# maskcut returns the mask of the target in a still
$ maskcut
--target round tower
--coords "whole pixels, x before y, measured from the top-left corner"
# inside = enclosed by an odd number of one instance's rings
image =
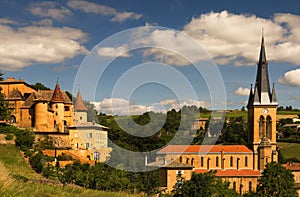
[[[64,100],[62,94],[60,90],[60,87],[57,81],[53,95],[51,101],[51,107],[54,112],[54,130],[60,132],[64,132]]]
[[[52,125],[48,123],[48,119],[46,115],[45,117],[45,112],[49,111],[48,110],[48,104],[46,100],[42,100],[41,98],[39,99],[34,100],[35,104],[35,117],[33,125],[36,129],[38,131],[49,131],[49,125]]]

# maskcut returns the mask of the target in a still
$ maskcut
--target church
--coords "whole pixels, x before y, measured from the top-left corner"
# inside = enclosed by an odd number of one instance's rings
[[[274,85],[270,86],[268,71],[268,62],[266,56],[264,41],[264,37],[262,37],[259,59],[257,66],[257,71],[255,84],[254,88],[251,87],[249,98],[247,106],[248,110],[248,146],[244,145],[169,145],[158,151],[156,160],[161,168],[162,185],[166,192],[171,192],[177,180],[175,179],[179,173],[188,181],[191,177],[192,173],[203,173],[212,170],[216,171],[216,176],[220,178],[224,181],[230,182],[230,188],[235,189],[240,195],[251,191],[255,191],[261,174],[268,162],[278,162],[278,157],[276,141],[276,111],[278,104]]]

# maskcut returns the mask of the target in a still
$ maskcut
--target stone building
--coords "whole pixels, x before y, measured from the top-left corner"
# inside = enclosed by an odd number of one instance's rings
[[[216,170],[216,176],[221,178],[224,181],[230,182],[230,188],[234,189],[241,194],[256,190],[258,180],[267,163],[272,162],[277,162],[278,156],[276,142],[276,111],[278,104],[274,84],[271,90],[268,73],[268,63],[266,56],[264,41],[264,37],[262,37],[261,46],[254,89],[251,87],[247,108],[248,108],[248,146],[242,145],[169,145],[157,152],[156,165],[160,165],[163,186],[166,192],[170,192],[177,181],[176,177],[179,171],[188,181],[193,173],[203,173],[212,170]]]
[[[67,95],[65,91],[61,91],[58,82],[56,85],[54,90],[38,90],[32,86],[28,84],[22,80],[17,80],[13,78],[9,78],[5,80],[0,82],[5,99],[9,104],[9,109],[11,113],[10,121],[16,126],[24,128],[31,128],[35,131],[40,132],[64,132],[66,127],[74,124],[73,107],[72,102]]]
[[[91,155],[89,159],[102,162],[106,161],[110,157],[110,153],[112,149],[108,147],[108,138],[107,133],[109,129],[102,125],[98,124],[94,122],[87,122],[87,112],[88,110],[83,101],[83,100],[79,90],[78,92],[74,106],[74,110],[75,124],[68,127],[69,131],[69,135],[70,145],[72,149],[77,150],[89,150]]]

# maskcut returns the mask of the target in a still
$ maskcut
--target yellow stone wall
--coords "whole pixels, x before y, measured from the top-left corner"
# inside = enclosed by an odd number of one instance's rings
[[[38,92],[35,89],[30,86],[26,85],[27,84],[23,81],[25,80],[16,80],[11,78],[7,78],[9,79],[5,80],[13,83],[1,83],[0,85],[2,88],[2,93],[6,96],[14,89],[18,89],[22,94],[27,93]]]
[[[176,162],[180,162],[180,157],[183,158],[181,159],[182,163],[192,165],[197,169],[238,169],[236,168],[243,169],[253,169],[253,154],[251,153],[236,153],[232,154],[226,153],[222,155],[221,153],[217,154],[216,154],[209,153],[205,155],[193,154],[189,154],[175,155],[171,154],[164,156],[158,157],[158,160],[164,160],[165,157],[167,161],[170,161],[175,160]],[[230,164],[231,156],[233,161],[232,163],[232,167]],[[218,156],[219,160],[218,165],[218,167],[216,161]],[[201,158],[203,158],[203,167],[201,164]],[[248,161],[246,166],[246,156]],[[192,160],[193,158],[193,162],[192,164]]]
[[[170,193],[173,189],[174,185],[176,184],[177,176],[179,172],[181,173],[181,177],[182,177],[186,180],[190,180],[192,175],[192,171],[189,169],[183,169],[177,168],[179,169],[173,168],[169,169],[163,168],[159,170],[162,178],[162,188],[163,186],[166,190],[163,192]]]
[[[223,177],[222,180],[224,182],[230,182],[229,188],[233,189],[234,183],[234,182],[236,183],[236,187],[235,188],[236,192],[240,194],[244,194],[250,191],[256,191],[256,189],[258,182],[258,178],[256,177]],[[251,181],[251,185],[250,183]]]

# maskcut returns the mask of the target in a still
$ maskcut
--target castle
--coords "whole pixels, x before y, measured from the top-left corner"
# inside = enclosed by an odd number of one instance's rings
[[[11,113],[10,120],[10,124],[23,128],[28,128],[35,132],[37,140],[38,140],[48,135],[52,139],[56,148],[72,149],[66,152],[79,157],[84,162],[91,160],[103,162],[109,158],[111,150],[108,146],[107,141],[107,136],[108,128],[93,122],[88,122],[87,117],[87,112],[88,110],[83,101],[80,91],[78,91],[75,104],[73,104],[66,92],[61,90],[58,81],[56,84],[54,90],[39,90],[25,82],[24,80],[17,80],[12,77],[0,82],[5,99],[8,103],[8,107]]]
[[[171,192],[177,181],[178,173],[188,181],[191,177],[192,173],[203,173],[212,170],[216,171],[216,176],[222,179],[222,181],[230,182],[230,188],[236,190],[240,195],[251,191],[255,191],[262,172],[265,168],[266,164],[272,162],[278,162],[278,155],[276,141],[276,111],[278,104],[274,85],[270,87],[268,72],[268,63],[266,56],[264,41],[264,37],[262,37],[261,47],[257,69],[256,79],[254,88],[251,87],[249,98],[247,106],[248,110],[248,146],[242,145],[169,145],[157,152],[156,162],[148,165],[159,165],[162,179],[162,184],[166,193]],[[296,166],[288,167],[299,170],[292,173],[296,174],[295,179],[297,182],[300,168]]]

